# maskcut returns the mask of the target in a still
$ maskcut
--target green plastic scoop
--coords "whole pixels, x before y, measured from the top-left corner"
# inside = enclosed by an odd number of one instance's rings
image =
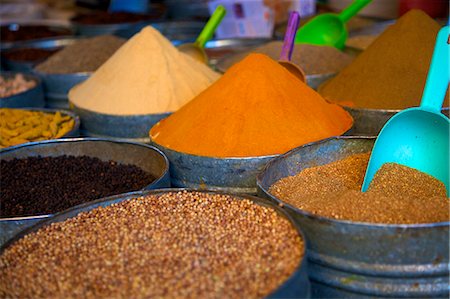
[[[189,43],[183,44],[178,47],[179,50],[197,60],[206,64],[208,63],[208,58],[204,50],[204,47],[207,41],[211,39],[216,29],[224,17],[226,13],[226,9],[221,5],[217,6],[217,7],[205,26],[198,37],[194,43]]]
[[[314,18],[298,29],[295,42],[298,43],[304,43],[316,45],[332,46],[342,50],[344,47],[348,34],[345,23],[360,11],[364,7],[372,1],[370,0],[356,0],[338,15],[330,13],[322,14]]]
[[[438,179],[444,183],[447,189],[447,196],[449,192],[449,140],[450,120],[440,112],[450,80],[449,67],[449,56],[450,52],[449,39],[449,26],[445,26],[439,32],[437,37],[434,51],[424,90],[420,107],[409,108],[396,114],[385,124],[376,141],[370,159],[361,191],[366,191],[376,172],[384,164],[390,162],[401,164],[424,172]]]

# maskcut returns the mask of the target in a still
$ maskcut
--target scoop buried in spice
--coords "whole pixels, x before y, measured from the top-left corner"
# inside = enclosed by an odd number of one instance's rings
[[[449,140],[450,120],[440,112],[450,80],[449,67],[449,26],[445,26],[439,32],[437,37],[434,51],[424,90],[420,107],[409,108],[398,113],[387,122],[381,131],[375,143],[361,190],[366,191],[376,172],[385,163],[392,162],[411,167],[433,176],[443,182],[447,189],[447,196],[449,192]]]
[[[220,4],[215,10],[211,17],[207,23],[194,43],[188,43],[180,45],[178,49],[182,52],[203,63],[208,64],[208,58],[204,50],[204,47],[206,43],[212,36],[225,15],[227,10]]]
[[[287,28],[282,49],[278,63],[288,70],[291,73],[303,82],[306,82],[306,76],[303,70],[293,63],[291,61],[292,54],[294,46],[294,41],[297,30],[299,24],[300,18],[299,14],[294,11],[290,13]]]

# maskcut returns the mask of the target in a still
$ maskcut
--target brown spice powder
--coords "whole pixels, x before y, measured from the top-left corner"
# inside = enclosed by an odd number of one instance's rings
[[[53,224],[26,236],[4,251],[0,258],[0,297],[25,298],[71,297],[82,298],[116,297],[127,298],[247,298],[263,297],[271,293],[293,273],[301,260],[303,251],[303,242],[289,221],[270,208],[259,206],[248,200],[239,200],[231,196],[206,194],[195,192],[172,192],[161,195],[136,198],[104,208],[98,208],[62,222]]]
[[[444,184],[431,176],[414,169],[394,163],[389,163],[382,166],[375,176],[367,192],[363,193],[360,191],[369,159],[371,153],[364,153],[350,156],[342,160],[321,166],[306,169],[294,176],[284,178],[275,183],[269,190],[273,195],[298,208],[320,216],[342,220],[348,220],[362,222],[394,224],[408,224],[441,222],[450,220],[449,210],[450,205]]]

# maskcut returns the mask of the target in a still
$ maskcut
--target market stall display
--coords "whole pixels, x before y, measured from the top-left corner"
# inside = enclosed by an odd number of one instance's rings
[[[63,111],[48,109],[22,109],[0,108],[0,148],[12,146],[28,142],[38,141],[66,137],[77,137],[80,122],[79,117],[72,113],[67,111]]]
[[[45,218],[52,217],[55,213],[76,205],[106,196],[132,191],[165,188],[170,186],[169,164],[165,155],[155,148],[148,145],[103,139],[77,138],[34,142],[7,148],[0,151],[0,160],[2,171],[2,191],[0,195],[2,203],[2,208],[0,220],[0,246],[6,241],[22,229],[26,228]]]
[[[259,195],[268,197],[280,204],[294,216],[308,239],[309,275],[312,282],[312,295],[319,298],[341,297],[448,297],[448,267],[449,260],[448,251],[450,222],[449,203],[444,185],[432,177],[414,170],[393,164],[386,164],[369,191],[365,193],[360,192],[369,155],[375,141],[373,137],[336,137],[300,147],[269,162],[257,179]]]
[[[285,45],[278,38],[209,40],[205,45],[208,63],[202,63],[180,51],[180,45],[195,41],[207,19],[165,20],[164,8],[156,3],[153,16],[114,11],[112,2],[111,11],[88,14],[89,8],[65,11],[77,15],[69,26],[48,20],[45,28],[9,23],[2,27],[0,94],[0,298],[41,297],[135,297],[356,298],[445,298],[449,296],[450,202],[447,177],[442,177],[422,167],[448,170],[448,90],[442,105],[440,101],[448,88],[447,57],[432,60],[443,72],[423,89],[441,19],[433,20],[422,11],[412,10],[395,20],[353,18],[346,49],[298,43],[292,53],[297,14],[292,13]],[[446,126],[439,135],[441,143],[426,141],[423,153],[417,153],[413,145],[420,141],[416,114],[400,113],[408,123],[383,142],[382,157],[395,157],[380,164],[367,190],[361,191],[371,152],[376,154],[375,137],[389,118],[403,109],[418,106],[424,92],[423,107],[411,110],[422,113],[420,121],[429,129],[427,137],[436,136],[439,124],[428,116],[437,114]],[[290,71],[289,58],[305,72],[306,82]],[[422,157],[420,166],[401,162],[412,157]],[[74,31],[94,37],[65,36],[63,30]],[[238,6],[226,7],[235,14],[250,12]],[[369,0],[355,0],[353,4],[362,8]],[[318,7],[328,13],[331,1]],[[447,48],[449,32],[441,36]],[[348,19],[352,12],[344,12],[341,21]],[[242,23],[228,23],[238,31]],[[18,67],[22,73],[2,71]],[[80,135],[100,138],[66,138]],[[35,108],[46,105],[57,109]],[[44,82],[48,102],[44,101]]]
[[[118,138],[148,138],[148,131],[154,123],[176,110],[194,97],[221,76],[207,66],[178,51],[173,45],[156,30],[151,27],[146,27],[126,43],[87,80],[71,89],[69,93],[69,99],[75,110],[81,117],[82,123],[88,134],[100,135]],[[134,118],[141,126],[135,127],[127,126],[126,118]],[[95,119],[108,119],[100,127],[96,126]],[[122,122],[126,125],[123,127],[117,127],[115,122]]]
[[[31,233],[2,250],[0,258],[0,288],[6,296],[80,296],[107,297],[119,295],[126,297],[203,297],[207,296],[228,297],[242,296],[248,298],[267,296],[305,298],[309,296],[309,284],[305,278],[304,241],[299,230],[286,213],[272,203],[253,197],[181,190],[176,190],[124,194],[76,208],[59,215],[49,222],[36,226]],[[34,283],[37,267],[42,281],[38,284]],[[126,255],[126,268],[122,264]],[[61,263],[53,262],[56,257]],[[13,280],[16,287],[11,288]]]
[[[323,98],[279,64],[265,55],[254,53],[235,65],[218,80],[179,110],[155,125],[149,133],[153,143],[164,151],[169,148],[169,158],[173,164],[171,169],[174,182],[180,186],[221,189],[234,188],[233,191],[255,192],[255,174],[260,171],[266,162],[275,155],[281,154],[297,146],[344,133],[352,126],[351,116],[337,105],[327,103]],[[211,165],[217,165],[217,171],[211,172]],[[236,180],[241,181],[235,186]]]
[[[44,107],[45,103],[42,84],[39,77],[29,74],[17,72],[1,72],[0,77],[0,107],[18,108],[27,107]]]

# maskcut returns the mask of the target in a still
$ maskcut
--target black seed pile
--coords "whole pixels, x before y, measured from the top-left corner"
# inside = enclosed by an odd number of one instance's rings
[[[59,157],[31,157],[24,159],[0,160],[0,218],[48,214],[55,213],[76,205],[96,199],[117,194],[138,190],[156,180],[152,175],[133,165],[118,164],[114,161],[105,162],[97,158],[82,156],[61,156]]]

